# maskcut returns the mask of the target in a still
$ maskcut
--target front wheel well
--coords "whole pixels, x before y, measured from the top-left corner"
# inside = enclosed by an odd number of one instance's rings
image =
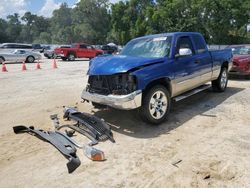
[[[161,79],[157,79],[153,81],[148,84],[147,85],[144,90],[144,92],[147,92],[148,91],[153,87],[157,85],[163,85],[169,92],[171,97],[172,93],[172,87],[170,81],[170,79],[168,78],[159,78]]]
[[[228,70],[229,65],[228,67],[229,64],[226,60],[225,63],[224,61],[221,67],[224,68],[225,66]]]
[[[35,57],[33,55],[29,55],[28,57],[27,55],[25,62],[29,63],[28,59],[31,57],[34,59],[35,62]]]
[[[2,56],[0,56],[1,60],[2,58],[4,62],[5,60],[6,59]]]

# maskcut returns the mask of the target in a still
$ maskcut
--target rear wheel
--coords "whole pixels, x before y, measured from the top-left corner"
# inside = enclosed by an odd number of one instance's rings
[[[32,56],[28,56],[26,60],[27,63],[33,63],[35,60],[36,59]]]
[[[152,124],[157,124],[155,125],[162,123],[166,118],[170,111],[171,101],[170,95],[168,90],[162,85],[158,85],[151,88],[151,89],[147,91],[143,97],[142,105],[140,111],[141,109],[141,115],[143,120]]]
[[[226,67],[222,67],[219,77],[218,76],[217,80],[212,81],[212,87],[215,91],[224,92],[226,90],[228,82],[228,69]]]
[[[61,57],[62,60],[65,61],[68,59],[65,57]]]

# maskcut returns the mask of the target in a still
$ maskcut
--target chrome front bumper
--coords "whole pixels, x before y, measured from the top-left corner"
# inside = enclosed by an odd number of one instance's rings
[[[93,102],[105,105],[118,109],[128,110],[135,109],[141,106],[142,96],[142,91],[140,90],[138,90],[134,92],[127,95],[106,95],[108,96],[92,93],[89,92],[84,89],[81,96],[82,99]]]

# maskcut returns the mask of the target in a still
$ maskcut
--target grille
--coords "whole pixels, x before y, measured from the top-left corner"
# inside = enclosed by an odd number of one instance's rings
[[[93,76],[89,76],[88,85],[87,90],[92,93],[95,93],[103,95],[115,94],[118,95],[125,95],[130,93],[136,90],[136,80],[134,76],[130,76],[127,74],[119,74],[115,75],[109,75]]]

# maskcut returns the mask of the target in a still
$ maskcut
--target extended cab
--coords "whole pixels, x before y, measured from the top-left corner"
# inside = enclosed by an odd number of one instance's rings
[[[67,60],[74,61],[76,57],[77,58],[89,58],[91,59],[99,55],[102,55],[103,53],[103,51],[98,49],[96,49],[90,45],[89,45],[82,43],[75,43],[77,44],[72,44],[70,48],[56,48],[54,51],[57,57],[61,57],[62,60]]]
[[[206,83],[211,81],[214,89],[221,92],[225,91],[228,81],[228,72],[232,65],[232,53],[231,49],[213,51],[209,51],[203,37],[200,33],[190,32],[178,32],[174,33],[169,33],[146,36],[138,38],[132,40],[125,46],[120,55],[100,57],[91,60],[88,72],[89,77],[87,86],[82,93],[82,100],[91,101],[94,106],[106,105],[115,108],[129,110],[139,108],[143,119],[154,124],[158,124],[164,121],[170,111],[171,103],[171,99],[178,101],[184,98],[207,88]]]

